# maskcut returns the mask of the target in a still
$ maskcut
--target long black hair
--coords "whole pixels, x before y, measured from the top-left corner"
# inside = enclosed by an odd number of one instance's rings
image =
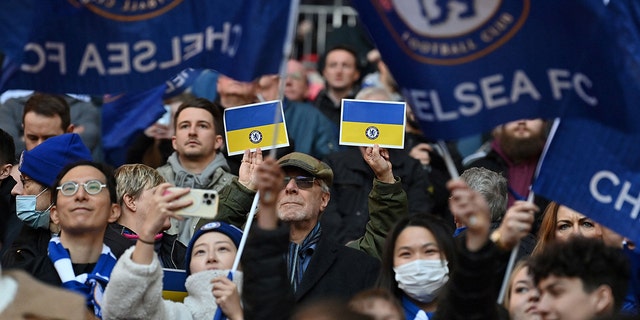
[[[394,250],[397,239],[401,232],[408,227],[413,226],[423,227],[432,233],[443,256],[442,258],[447,260],[450,273],[456,268],[457,262],[457,256],[456,247],[453,236],[453,231],[449,225],[442,219],[436,216],[425,214],[419,214],[406,217],[398,221],[387,236],[383,250],[380,273],[377,282],[377,287],[383,288],[392,292],[398,298],[402,296],[402,291],[398,288],[398,284],[395,278],[394,263]]]

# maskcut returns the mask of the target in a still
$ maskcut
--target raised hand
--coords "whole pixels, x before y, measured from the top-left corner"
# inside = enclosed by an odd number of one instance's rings
[[[392,165],[389,159],[389,154],[388,150],[384,148],[380,148],[376,143],[373,147],[359,147],[364,160],[371,168],[376,176],[377,179],[383,182],[388,183],[394,183],[395,181],[392,170]]]
[[[168,188],[173,186],[169,183],[162,183],[154,189],[147,214],[143,225],[138,234],[138,239],[135,250],[132,255],[132,260],[137,263],[144,264],[150,264],[155,254],[153,245],[157,234],[163,230],[166,220],[172,217],[180,220],[184,219],[176,214],[175,211],[188,206],[192,204],[192,200],[181,198],[191,190],[188,188],[178,188],[168,192]]]
[[[258,226],[263,229],[275,229],[277,226],[278,216],[277,218],[276,207],[277,199],[278,195],[283,188],[284,174],[282,170],[274,158],[266,158],[256,170],[256,177],[257,187],[260,194],[260,213],[258,216]]]
[[[457,221],[467,226],[466,233],[467,240],[466,244],[468,251],[476,251],[483,247],[488,240],[488,236],[491,223],[490,210],[485,198],[479,193],[473,190],[462,180],[452,180],[447,183],[447,187],[450,191],[451,195],[449,199],[449,207],[451,212]]]
[[[500,244],[506,249],[511,249],[517,245],[520,239],[526,236],[531,230],[535,214],[539,209],[535,204],[525,201],[516,201],[507,211],[498,229],[500,233]]]
[[[256,183],[256,168],[263,162],[263,158],[261,149],[257,148],[255,152],[250,152],[249,149],[245,150],[241,163],[239,171],[238,181],[247,188],[251,190],[257,190]]]
[[[430,144],[426,143],[419,143],[410,150],[409,156],[420,161],[420,162],[423,166],[427,166],[430,165],[430,156],[429,152],[433,152],[433,148]]]

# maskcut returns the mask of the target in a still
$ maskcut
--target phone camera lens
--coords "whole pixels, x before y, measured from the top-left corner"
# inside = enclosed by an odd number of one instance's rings
[[[212,203],[212,201],[208,199],[204,202],[208,205],[211,205]]]

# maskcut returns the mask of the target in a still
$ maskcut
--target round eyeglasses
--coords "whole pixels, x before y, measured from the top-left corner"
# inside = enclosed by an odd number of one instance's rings
[[[68,196],[72,196],[76,194],[79,188],[79,185],[82,185],[86,193],[93,195],[100,193],[102,189],[107,186],[101,182],[97,180],[91,180],[84,183],[79,183],[71,181],[63,183],[62,185],[55,188],[60,191],[63,195]]]

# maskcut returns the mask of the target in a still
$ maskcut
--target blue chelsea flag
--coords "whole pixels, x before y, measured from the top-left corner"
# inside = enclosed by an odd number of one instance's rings
[[[605,43],[587,54],[591,58],[580,61],[587,70],[591,64],[597,64],[597,72],[598,87],[608,93],[595,96],[599,101],[592,107],[572,106],[566,109],[542,160],[538,176],[533,186],[535,192],[576,210],[635,242],[640,243],[640,145],[640,59],[638,45],[640,41],[640,2],[628,0],[614,0],[601,12],[603,19],[591,27],[607,35]]]
[[[277,73],[281,60],[289,16],[292,5],[290,1],[254,0],[216,1],[183,0],[147,1],[114,0],[110,1],[51,0],[0,1],[0,50],[6,57],[0,78],[1,91],[8,89],[31,89],[48,92],[97,94],[142,91],[150,88],[189,67],[214,69],[239,81],[251,81],[260,75]]]
[[[426,136],[433,139],[454,139],[489,131],[499,124],[523,118],[550,118],[560,116],[582,116],[586,113],[597,112],[605,121],[614,120],[602,110],[616,104],[624,108],[625,99],[620,90],[621,83],[610,81],[611,70],[606,65],[626,59],[620,49],[623,45],[637,51],[638,40],[633,30],[628,30],[626,22],[637,20],[638,0],[613,0],[607,5],[601,0],[560,1],[554,0],[485,0],[417,1],[395,0],[364,0],[353,2],[385,61],[417,118]]]

